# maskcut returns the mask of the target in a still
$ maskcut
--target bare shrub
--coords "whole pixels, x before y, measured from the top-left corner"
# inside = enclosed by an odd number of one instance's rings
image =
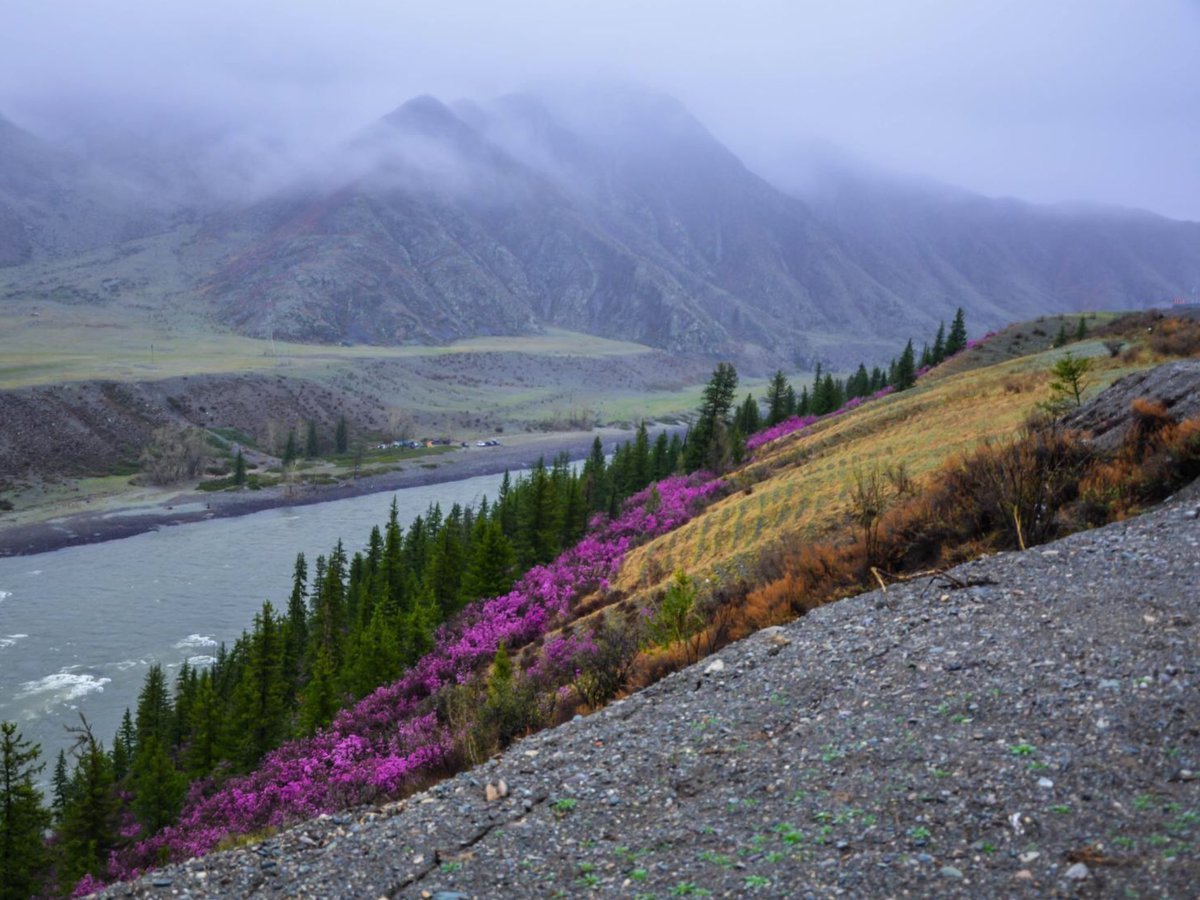
[[[205,430],[192,426],[164,425],[154,430],[150,443],[143,451],[139,461],[143,470],[143,480],[152,484],[169,485],[200,477],[208,463],[209,449]]]

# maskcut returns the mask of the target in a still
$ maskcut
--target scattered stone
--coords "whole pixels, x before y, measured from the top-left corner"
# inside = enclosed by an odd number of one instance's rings
[[[1086,864],[1080,862],[1073,865],[1066,870],[1065,877],[1071,880],[1081,881],[1087,879],[1090,874],[1090,870]]]
[[[720,659],[716,659],[707,665],[704,670],[705,675],[719,674],[725,670],[725,663]]]
[[[485,790],[485,799],[490,803],[508,796],[509,790],[505,780],[501,779],[495,783],[487,783]]]
[[[1051,779],[1044,777],[1040,777],[1037,782],[1039,787],[1045,789],[1049,789],[1054,787],[1054,783]]]
[[[963,878],[963,874],[961,870],[953,866],[943,866],[940,871],[941,876],[954,879],[959,879]]]

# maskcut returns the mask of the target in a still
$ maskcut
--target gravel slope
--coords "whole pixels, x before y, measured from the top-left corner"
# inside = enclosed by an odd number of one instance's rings
[[[766,630],[597,714],[519,742],[501,757],[397,804],[309,822],[256,846],[195,860],[110,889],[108,896],[512,897],[529,896],[969,896],[1195,896],[1200,879],[1200,726],[1197,635],[1200,624],[1200,492],[1194,488],[1152,513],[1024,553],[993,556],[953,570],[963,589],[924,581],[841,601],[784,628]],[[503,779],[509,794],[489,801],[486,787]]]

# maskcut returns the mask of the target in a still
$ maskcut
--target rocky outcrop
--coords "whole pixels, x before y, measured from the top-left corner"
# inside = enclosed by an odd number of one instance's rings
[[[1064,417],[1066,426],[1089,432],[1097,449],[1110,453],[1121,445],[1135,419],[1132,407],[1134,401],[1140,399],[1159,402],[1176,422],[1200,416],[1200,359],[1170,362],[1148,370],[1133,373],[1120,378],[1107,389],[1086,404]]]

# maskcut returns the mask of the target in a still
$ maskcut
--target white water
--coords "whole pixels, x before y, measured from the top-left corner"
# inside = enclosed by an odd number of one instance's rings
[[[17,721],[25,737],[41,744],[48,771],[58,750],[71,744],[64,725],[77,725],[82,712],[108,747],[125,708],[134,706],[148,667],[156,660],[168,668],[168,677],[185,659],[194,664],[209,663],[221,642],[231,644],[249,625],[264,601],[285,609],[296,553],[305,552],[310,570],[318,554],[328,554],[340,536],[350,554],[364,546],[372,526],[385,523],[393,491],[171,527],[112,542],[67,548],[33,556],[0,559],[0,719]],[[477,503],[485,493],[494,499],[502,476],[491,475],[395,491],[403,526],[436,501],[446,510],[454,503]]]

